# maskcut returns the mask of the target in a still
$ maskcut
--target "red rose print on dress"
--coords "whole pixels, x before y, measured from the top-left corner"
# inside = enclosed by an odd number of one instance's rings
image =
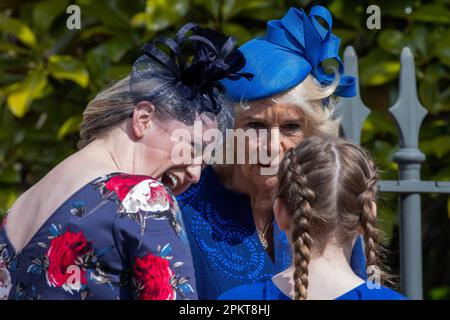
[[[137,292],[137,299],[142,300],[172,300],[176,299],[176,292],[172,285],[172,281],[174,274],[167,260],[149,253],[149,254],[141,258],[137,257],[133,266],[133,281],[134,287]]]
[[[91,244],[87,241],[82,232],[75,233],[68,231],[52,239],[48,250],[46,254],[49,263],[46,276],[49,285],[55,287],[61,287],[66,291],[70,293],[73,291],[78,292],[86,286],[87,282],[87,276],[86,271],[82,266],[83,256],[89,253],[91,249]]]
[[[179,207],[174,197],[169,189],[159,181],[147,176],[122,174],[118,174],[111,177],[106,177],[101,179],[96,183],[106,200],[112,192],[118,196],[118,204],[121,209],[119,212],[125,214],[140,225],[141,235],[145,233],[146,224],[148,219],[161,220],[168,220],[173,229],[187,246],[187,238]]]
[[[145,176],[129,175],[118,175],[112,177],[105,185],[106,189],[112,191],[116,192],[121,201],[125,212],[130,213],[135,213],[141,210],[147,212],[159,212],[169,210],[173,203],[172,199],[164,185],[158,181]]]

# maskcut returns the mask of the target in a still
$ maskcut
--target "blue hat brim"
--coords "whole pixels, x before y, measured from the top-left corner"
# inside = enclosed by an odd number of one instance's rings
[[[246,59],[246,66],[239,72],[246,72],[254,74],[253,80],[249,80],[242,78],[236,81],[225,79],[220,81],[225,87],[228,95],[234,102],[260,100],[283,92],[292,88],[302,82],[311,71],[312,67],[309,62],[297,54],[287,49],[269,42],[263,39],[253,39],[240,47],[239,49],[244,55]]]

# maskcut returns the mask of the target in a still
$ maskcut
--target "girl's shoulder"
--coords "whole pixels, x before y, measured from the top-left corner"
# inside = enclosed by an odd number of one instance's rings
[[[264,282],[256,282],[252,284],[242,285],[231,289],[225,292],[220,296],[219,296],[218,300],[292,300],[288,297],[277,288],[271,279]]]
[[[264,292],[267,284],[264,282],[258,282],[253,284],[243,285],[235,287],[225,292],[219,296],[218,300],[263,300]]]
[[[407,300],[407,298],[401,294],[396,291],[384,286],[372,284],[369,284],[366,282],[337,298],[336,300]]]

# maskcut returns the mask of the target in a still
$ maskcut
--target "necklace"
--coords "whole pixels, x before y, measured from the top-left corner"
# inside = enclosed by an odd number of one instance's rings
[[[265,239],[265,235],[273,219],[273,215],[266,225],[264,229],[261,233],[258,233],[259,238],[262,245],[265,250],[267,250],[268,246],[268,242],[266,238]]]

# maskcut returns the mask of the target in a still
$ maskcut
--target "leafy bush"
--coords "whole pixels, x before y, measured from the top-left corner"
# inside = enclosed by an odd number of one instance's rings
[[[12,204],[18,195],[36,182],[60,161],[76,150],[77,131],[83,109],[101,88],[127,74],[143,43],[150,40],[157,34],[171,34],[188,20],[234,35],[241,43],[264,33],[266,20],[279,18],[291,6],[302,6],[308,12],[313,1],[263,0],[151,0],[143,1],[107,0],[55,0],[33,1],[5,0],[0,6],[0,217]],[[428,157],[422,168],[423,179],[450,180],[450,129],[449,125],[450,103],[450,10],[448,0],[427,1],[423,0],[385,1],[334,0],[313,2],[327,6],[334,16],[334,32],[342,38],[343,47],[350,44],[355,47],[360,58],[360,76],[363,100],[373,110],[363,128],[362,144],[372,151],[382,169],[384,179],[396,179],[397,167],[391,158],[398,146],[398,133],[386,111],[396,100],[398,93],[399,54],[403,46],[409,46],[415,55],[419,97],[429,113],[424,122],[420,137],[420,148]],[[428,298],[449,298],[450,276],[450,201],[447,195],[425,195],[423,199],[423,235],[425,286]],[[380,208],[380,214],[387,237],[386,244],[394,250],[392,265],[398,268],[398,220],[396,195],[384,194]],[[74,3],[81,8],[82,30],[68,30],[66,26],[67,6]],[[369,30],[365,27],[368,16],[366,9],[369,4],[378,4],[382,10],[381,30]]]

